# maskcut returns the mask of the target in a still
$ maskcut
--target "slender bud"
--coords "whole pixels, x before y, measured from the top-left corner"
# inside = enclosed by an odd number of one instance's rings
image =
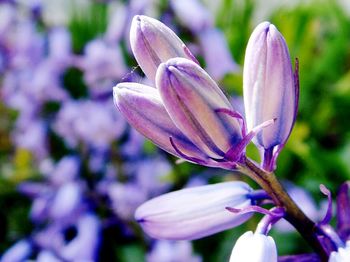
[[[272,237],[259,233],[254,233],[250,231],[243,234],[237,241],[231,253],[230,262],[248,262],[246,261],[253,262],[277,262],[277,251],[275,243]]]
[[[336,202],[337,202],[337,230],[339,235],[344,241],[349,240],[350,240],[350,215],[349,217],[350,211],[350,181],[348,181],[343,183],[340,187],[338,191]]]
[[[288,48],[284,39],[276,27],[268,22],[263,22],[257,26],[250,38],[246,49],[244,69],[244,79],[243,83],[244,91],[244,100],[246,117],[248,130],[270,119],[277,119],[274,124],[262,130],[253,141],[256,145],[261,147],[265,150],[273,151],[276,146],[283,146],[287,140],[289,136],[294,123],[297,109],[298,99],[298,82],[294,75],[290,59]]]
[[[156,89],[148,86],[136,83],[119,83],[113,90],[115,104],[124,116],[133,127],[146,137],[151,140],[162,149],[174,155],[179,156],[170,141],[170,137],[174,140],[179,150],[185,154],[200,159],[206,159],[207,157],[187,138],[183,134],[174,124],[165,109],[158,92]]]
[[[161,239],[184,240],[198,239],[239,225],[251,217],[252,213],[240,214],[236,214],[228,211],[225,207],[244,208],[252,204],[248,194],[253,190],[245,183],[238,181],[236,182],[228,182],[185,189],[162,195],[147,202],[142,205],[136,210],[135,217],[136,219],[150,236]]]
[[[154,81],[157,69],[157,68],[162,62],[166,62],[168,59],[176,57],[182,57],[191,59],[195,59],[188,49],[178,36],[169,28],[158,20],[142,15],[138,15],[133,18],[130,31],[130,42],[133,53],[139,65],[147,77],[152,81]]]
[[[242,139],[242,132],[240,124],[237,119],[231,117],[225,114],[220,114],[215,110],[222,109],[232,110],[232,106],[215,82],[202,68],[195,63],[187,59],[181,58],[174,58],[159,66],[156,77],[156,85],[165,107],[176,126],[199,148],[209,156],[213,158],[218,158],[223,157],[228,150],[233,146],[238,144]]]

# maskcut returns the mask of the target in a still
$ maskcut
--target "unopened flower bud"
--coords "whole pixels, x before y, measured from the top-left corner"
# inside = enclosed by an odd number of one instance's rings
[[[248,195],[252,190],[246,183],[240,182],[226,182],[216,184],[184,189],[159,196],[143,204],[136,210],[135,217],[136,219],[150,236],[161,239],[184,240],[196,239],[210,235],[241,224],[251,217],[252,213],[236,214],[228,211],[225,207],[244,208],[251,205],[251,200]]]
[[[199,66],[195,63],[187,59],[181,58],[174,58],[159,66],[156,77],[156,86],[159,92],[165,107],[176,126],[199,148],[210,157],[217,158],[223,157],[228,150],[242,140],[242,130],[238,120],[227,115],[218,113],[216,110],[221,109],[233,110],[231,105],[221,90],[210,76]]]
[[[167,112],[156,89],[148,86],[136,83],[119,83],[114,89],[114,100],[117,107],[132,126],[142,134],[164,150],[177,156],[180,156],[178,154],[172,145],[169,138],[175,139],[178,149],[185,154],[200,159],[208,158],[187,138],[182,133],[175,125],[172,121]]]
[[[244,69],[244,78],[243,82],[244,90],[244,100],[246,117],[248,130],[270,119],[276,119],[274,124],[262,130],[253,141],[258,146],[266,150],[273,151],[276,146],[283,146],[286,142],[289,136],[294,123],[297,109],[298,99],[298,93],[297,80],[294,75],[287,46],[285,40],[276,27],[268,22],[262,22],[253,32],[249,40],[246,51]]]
[[[162,62],[166,62],[168,59],[176,57],[182,57],[191,59],[195,59],[188,49],[178,36],[169,28],[158,20],[146,16],[138,15],[133,18],[133,19],[130,31],[130,42],[133,53],[139,65],[147,77],[152,81],[154,81],[157,69],[157,68]]]

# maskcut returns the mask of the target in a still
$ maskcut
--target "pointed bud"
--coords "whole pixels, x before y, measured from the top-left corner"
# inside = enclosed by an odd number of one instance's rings
[[[172,138],[175,142],[179,150],[187,155],[200,159],[204,159],[208,158],[204,154],[200,152],[198,148],[184,136],[180,130],[175,126],[164,107],[158,92],[156,89],[148,86],[136,83],[119,83],[113,90],[114,100],[116,105],[126,118],[131,125],[143,135],[149,139],[162,149],[179,157],[179,155],[172,145],[169,138]]]
[[[251,217],[251,213],[247,214],[235,214],[226,210],[226,207],[244,208],[251,205],[249,194],[252,190],[246,183],[240,182],[226,182],[216,184],[184,189],[163,195],[155,198],[141,205],[136,211],[135,218],[149,235],[155,238],[163,239],[186,240],[197,239],[240,225]]]
[[[275,243],[272,237],[259,233],[254,233],[250,231],[243,234],[237,241],[231,253],[230,262],[247,262],[245,261],[254,262],[277,262],[277,251]]]
[[[169,28],[158,20],[146,16],[138,15],[133,18],[130,31],[130,42],[133,53],[138,63],[145,74],[151,81],[154,81],[157,69],[157,68],[162,62],[166,62],[168,59],[176,57],[182,57],[191,59],[195,59],[185,45],[175,33]]]
[[[156,85],[159,91],[165,107],[174,123],[194,144],[209,156],[215,158],[223,157],[228,150],[242,140],[242,132],[240,124],[237,119],[231,117],[225,114],[220,114],[215,110],[222,109],[232,110],[232,107],[227,99],[215,82],[202,68],[195,63],[187,59],[181,58],[174,58],[159,66],[156,77]]]
[[[244,89],[244,100],[248,130],[270,119],[276,119],[276,123],[266,128],[259,133],[254,141],[255,144],[267,150],[272,149],[276,146],[283,145],[288,138],[294,123],[295,119],[297,104],[297,95],[296,80],[294,77],[288,49],[285,40],[276,27],[268,22],[264,22],[256,27],[249,40],[246,51],[244,69],[244,79],[243,83]]]

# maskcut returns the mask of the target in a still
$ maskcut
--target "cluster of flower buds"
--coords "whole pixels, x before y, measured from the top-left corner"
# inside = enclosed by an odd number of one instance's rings
[[[238,112],[234,111],[232,106],[214,80],[199,66],[197,61],[182,41],[166,26],[157,20],[143,16],[135,16],[132,23],[130,41],[133,52],[141,68],[155,87],[148,86],[136,83],[120,83],[114,89],[114,96],[115,104],[127,119],[130,124],[164,150],[186,160],[203,165],[231,169],[244,158],[246,146],[261,129],[274,124],[276,116],[258,123],[247,132],[244,118]]]
[[[180,158],[200,165],[230,169],[246,165],[245,147],[252,141],[260,149],[262,158],[259,169],[268,174],[276,168],[277,157],[287,141],[296,119],[299,91],[298,66],[293,70],[286,42],[274,25],[264,22],[257,26],[249,40],[246,51],[243,82],[244,94],[245,117],[236,112],[218,85],[201,66],[185,45],[172,30],[157,20],[144,16],[135,16],[132,23],[130,41],[132,50],[139,65],[153,86],[136,83],[120,83],[113,90],[115,104],[132,126],[164,150]],[[270,211],[258,206],[261,200],[272,200],[265,192],[261,194],[242,182],[228,182],[186,189],[163,195],[145,203],[136,210],[135,218],[147,233],[155,238],[177,240],[184,239],[189,240],[204,237],[241,224],[250,218],[253,212],[259,212],[266,215],[261,221],[255,233],[248,232],[240,237],[232,252],[231,261],[277,261],[277,251],[273,239],[267,235],[272,225],[287,214],[288,210],[278,204]],[[349,247],[344,245],[331,254],[332,261],[345,254]],[[317,225],[322,229],[328,226],[331,215],[329,210],[323,221]],[[347,216],[343,214],[339,220],[342,228],[346,224]],[[309,253],[306,257],[313,259],[317,255]],[[252,245],[256,248],[255,253],[249,251]]]

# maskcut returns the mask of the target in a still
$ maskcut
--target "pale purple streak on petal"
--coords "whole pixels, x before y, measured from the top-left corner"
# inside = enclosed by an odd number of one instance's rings
[[[226,206],[232,206],[238,208],[244,208],[250,205],[251,201],[247,196],[252,190],[248,185],[242,182],[227,182],[216,184],[184,189],[163,195],[153,199],[145,203],[136,210],[135,217],[147,233],[153,237],[161,239],[187,240],[201,238],[236,226],[244,222],[250,218],[251,214],[235,214],[226,210]]]
[[[241,129],[238,120],[224,114],[218,114],[215,109],[224,108],[232,110],[230,103],[217,85],[203,69],[195,63],[187,59],[181,58],[174,58],[159,66],[156,78],[156,85],[160,93],[163,103],[171,118],[179,129],[195,144],[204,152],[208,155],[214,158],[219,158],[233,145],[239,142],[241,138]]]
[[[255,126],[269,119],[278,118],[275,124],[263,130],[257,137],[255,143],[267,149],[285,143],[289,135],[293,125],[295,116],[295,106],[296,102],[294,77],[288,49],[283,37],[272,24],[265,22],[259,25],[254,31],[247,45],[244,69],[244,94],[247,123],[249,131]]]
[[[130,31],[130,42],[133,53],[138,63],[145,74],[151,81],[154,81],[157,69],[157,68],[162,62],[166,62],[170,58],[178,57],[191,58],[184,49],[184,44],[180,38],[169,28],[158,20],[146,16],[136,15],[133,19]]]
[[[114,99],[116,105],[133,127],[146,137],[151,140],[157,145],[166,151],[177,156],[179,156],[171,144],[169,138],[170,136],[175,140],[178,147],[188,155],[201,159],[206,159],[205,155],[200,152],[181,132],[173,123],[163,105],[157,90],[151,87],[135,83],[119,83],[114,89]]]

